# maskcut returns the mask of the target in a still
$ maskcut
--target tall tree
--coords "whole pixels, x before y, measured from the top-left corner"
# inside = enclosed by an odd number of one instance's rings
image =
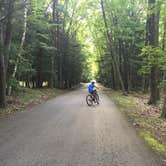
[[[23,48],[25,41],[27,29],[27,21],[28,9],[28,5],[26,5],[30,2],[27,0],[23,0],[24,8],[24,13],[23,17],[24,15],[23,27],[23,31],[21,39],[21,42],[18,54],[16,58],[16,63],[15,61],[14,68],[12,74],[12,79],[15,79],[18,68],[19,63],[22,55],[23,49]],[[8,95],[12,95],[11,94],[12,89],[11,84],[8,89]]]
[[[6,76],[5,63],[5,59],[3,51],[4,49],[4,44],[3,39],[4,41],[3,34],[3,24],[1,20],[0,22],[0,107],[6,107]],[[2,16],[2,12],[0,9],[0,16]]]
[[[158,47],[159,33],[159,8],[155,0],[148,0],[148,8],[147,25],[147,31],[148,35],[147,36],[147,40],[146,38],[148,45],[149,45],[153,47]],[[156,104],[157,100],[158,90],[157,85],[158,87],[157,80],[157,76],[158,66],[155,65],[151,67],[150,74],[150,98],[148,103],[151,104]]]
[[[112,62],[113,68],[114,72],[115,70],[116,75],[118,78],[123,92],[125,92],[124,84],[122,78],[118,64],[117,59],[115,56],[114,47],[113,45],[111,32],[109,32],[108,26],[107,22],[106,15],[104,7],[103,0],[100,1],[100,2],[102,10],[103,18],[105,26],[106,31],[106,35],[108,43],[109,51],[110,49],[110,54],[112,58],[113,64]]]
[[[6,81],[6,75],[8,67],[9,52],[11,44],[12,37],[13,21],[14,1],[15,2],[14,0],[8,0],[7,3],[7,8],[4,7],[6,6],[1,6],[0,11],[0,17],[4,17],[3,9],[5,9],[7,10],[5,20],[1,20],[0,23],[0,45],[1,49],[0,54],[0,76],[1,74],[0,81],[0,107],[6,107],[6,86],[7,88]],[[6,26],[5,27],[3,21],[7,21],[5,23]]]

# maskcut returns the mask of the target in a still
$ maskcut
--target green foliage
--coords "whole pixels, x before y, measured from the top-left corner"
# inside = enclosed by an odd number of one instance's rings
[[[49,0],[45,1],[46,0],[37,1],[39,0],[33,0],[27,5],[28,9],[28,13],[27,28],[26,37],[21,56],[19,58],[19,63],[18,60],[18,55],[20,48],[21,41],[23,32],[24,18],[22,17],[24,13],[24,9],[22,8],[14,13],[15,17],[14,23],[13,40],[10,51],[9,67],[8,78],[8,86],[12,85],[13,89],[17,86],[19,81],[23,81],[34,86],[42,86],[43,82],[47,82],[48,84],[52,76],[54,82],[54,86],[57,86],[60,73],[62,74],[62,80],[61,84],[66,83],[61,87],[67,87],[72,86],[80,82],[84,64],[85,64],[85,58],[81,46],[80,42],[76,39],[77,37],[73,24],[75,21],[72,17],[71,19],[70,13],[72,9],[77,3],[67,2],[66,0],[63,4],[62,0],[58,2],[57,10],[59,18],[56,18],[59,22],[53,22],[52,14],[53,10]],[[14,68],[17,63],[18,63],[18,69],[16,75],[16,82],[13,82],[12,75]],[[24,6],[23,1],[16,2],[16,7]],[[68,29],[71,21],[71,24],[70,31]],[[52,62],[54,66],[52,69]],[[58,33],[55,32],[58,31]]]
[[[166,88],[166,80],[163,80],[160,84],[161,89],[162,88]]]
[[[53,7],[50,0],[31,0],[28,4],[28,15],[26,39],[19,62],[18,69],[16,76],[16,80],[35,82],[49,82],[53,78],[55,87],[60,79],[60,73],[62,73],[62,82],[73,85],[82,80],[87,82],[91,79],[96,78],[106,85],[113,87],[113,84],[118,86],[119,82],[113,68],[113,64],[112,55],[114,55],[120,69],[123,81],[128,85],[127,78],[132,88],[142,85],[138,84],[142,78],[142,73],[148,75],[152,65],[158,65],[163,72],[165,69],[165,53],[158,48],[143,47],[145,39],[147,10],[147,3],[142,0],[135,1],[125,0],[103,0],[108,27],[108,31],[111,36],[111,50],[110,50],[102,14],[100,1],[96,0],[64,1],[58,1],[57,9],[56,21],[53,21]],[[10,78],[13,70],[16,63],[22,37],[24,21],[23,15],[24,9],[19,6],[24,6],[23,1],[20,0],[15,3],[15,7],[20,9],[14,12],[14,25],[12,45],[11,45],[9,62],[8,78]],[[160,27],[160,44],[161,48],[165,46],[163,34],[166,15],[165,8],[166,3],[162,2],[161,8]],[[52,63],[54,63],[54,67],[52,69]]]
[[[20,87],[19,82],[15,79],[10,79],[8,83],[9,87],[10,85],[13,91],[13,93],[18,93],[22,91],[22,88]]]
[[[155,48],[154,48],[151,46],[145,46],[142,50],[142,54],[141,52],[140,56],[142,60],[142,67],[140,71],[140,73],[147,74],[151,73],[150,72],[150,69],[154,66],[158,66],[161,70],[165,70],[166,59],[166,55],[164,51],[162,51],[159,47]]]

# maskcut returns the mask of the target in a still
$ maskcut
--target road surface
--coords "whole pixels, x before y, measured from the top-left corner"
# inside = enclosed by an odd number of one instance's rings
[[[103,92],[100,92],[101,100],[101,105],[93,107],[88,107],[85,102],[86,91],[85,88],[81,88],[81,89],[62,95],[37,106],[28,111],[18,113],[0,121],[0,166],[164,166],[157,155],[152,151],[136,133],[132,127],[121,114],[113,103]]]

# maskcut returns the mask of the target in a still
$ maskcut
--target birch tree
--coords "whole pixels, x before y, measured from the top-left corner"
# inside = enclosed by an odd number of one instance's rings
[[[27,0],[23,0],[24,6],[24,13],[23,17],[24,15],[24,20],[23,24],[24,24],[23,28],[23,32],[21,40],[20,48],[18,53],[14,67],[14,69],[12,75],[12,79],[15,79],[18,67],[22,54],[23,48],[25,41],[27,29],[27,19],[28,9],[28,5],[27,5],[29,1]],[[8,91],[8,95],[11,95],[12,87],[10,86]]]

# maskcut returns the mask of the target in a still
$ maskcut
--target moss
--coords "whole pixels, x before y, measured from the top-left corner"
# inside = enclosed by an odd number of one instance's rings
[[[162,154],[160,153],[166,154],[166,145],[161,144],[154,138],[153,137],[150,133],[150,132],[141,131],[140,134],[145,140],[148,144],[149,145],[159,153]]]
[[[32,89],[25,89],[25,92],[24,93],[20,93],[18,96],[18,98],[25,102],[36,99],[48,96],[49,98],[49,96],[53,96],[61,93],[62,91],[63,90],[53,89],[34,89],[36,90]]]

